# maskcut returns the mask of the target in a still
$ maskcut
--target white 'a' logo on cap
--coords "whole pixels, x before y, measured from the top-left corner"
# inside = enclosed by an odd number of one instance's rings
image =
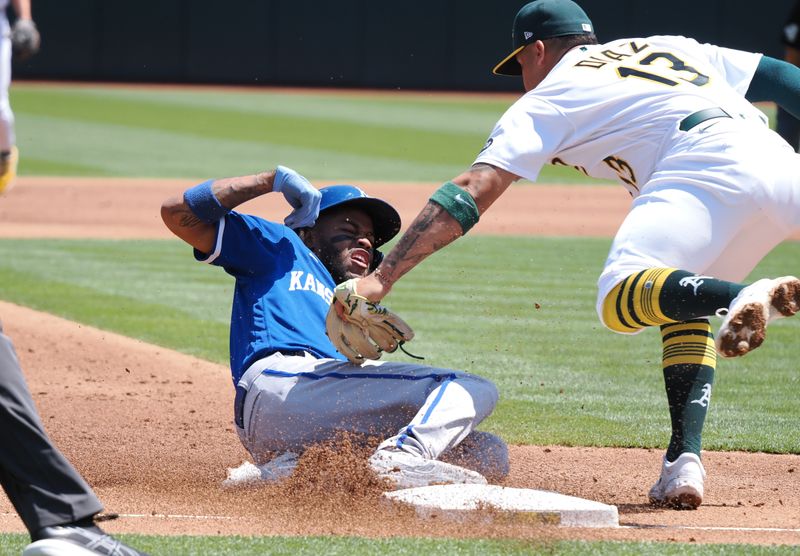
[[[530,39],[533,35],[533,33],[528,31],[525,31],[524,34],[524,36],[526,40]]]

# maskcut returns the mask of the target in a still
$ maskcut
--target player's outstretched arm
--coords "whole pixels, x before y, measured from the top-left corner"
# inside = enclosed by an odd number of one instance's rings
[[[358,282],[358,290],[361,295],[374,302],[380,301],[387,294],[396,281],[430,255],[444,247],[463,235],[477,222],[481,214],[487,210],[518,176],[488,164],[476,164],[469,170],[437,190],[403,235],[399,241],[387,255],[375,271]]]
[[[293,170],[279,165],[276,170],[246,176],[209,180],[189,189],[182,194],[168,199],[162,204],[161,215],[165,224],[175,235],[202,252],[209,253],[213,251],[218,221],[237,206],[256,197],[272,192],[281,192],[294,209],[284,222],[289,226],[295,228],[313,225],[318,215],[321,195],[305,178]]]

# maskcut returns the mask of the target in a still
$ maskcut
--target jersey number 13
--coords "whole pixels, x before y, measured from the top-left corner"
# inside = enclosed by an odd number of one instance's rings
[[[664,68],[673,79],[659,73],[655,73],[638,68],[623,66],[617,68],[618,75],[623,78],[634,77],[648,80],[672,87],[676,86],[683,82],[687,82],[697,86],[702,86],[708,83],[709,77],[701,73],[670,52],[653,52],[640,60],[639,65],[650,69],[657,60],[666,60],[670,65],[657,64],[657,68]]]

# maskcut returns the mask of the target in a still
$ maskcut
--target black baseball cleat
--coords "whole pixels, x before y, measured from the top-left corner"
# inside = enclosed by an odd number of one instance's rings
[[[23,552],[23,556],[148,556],[147,554],[136,550],[126,545],[105,532],[94,524],[82,525],[72,524],[68,525],[45,527],[35,532],[32,537],[35,541],[28,545]]]

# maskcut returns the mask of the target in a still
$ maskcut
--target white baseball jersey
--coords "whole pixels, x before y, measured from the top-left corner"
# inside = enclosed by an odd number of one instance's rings
[[[657,267],[676,268],[740,282],[771,249],[792,233],[800,232],[800,156],[768,126],[765,116],[744,98],[762,55],[717,47],[679,36],[658,36],[620,40],[605,44],[577,47],[568,52],[538,86],[519,99],[499,120],[477,160],[534,181],[545,163],[573,166],[587,175],[620,181],[635,199],[616,236],[598,283],[597,311],[602,320],[602,305],[606,295],[618,283],[637,271]],[[681,125],[688,116],[707,109],[722,109],[728,116]]]
[[[675,35],[617,40],[606,44],[580,47],[570,50],[538,86],[518,100],[501,118],[476,161],[491,164],[534,182],[545,163],[573,166],[589,176],[620,181],[635,196],[653,173],[659,161],[668,155],[672,143],[680,139],[679,122],[693,112],[712,107],[719,107],[734,116],[766,124],[763,114],[743,98],[760,59],[760,55],[718,47]]]

